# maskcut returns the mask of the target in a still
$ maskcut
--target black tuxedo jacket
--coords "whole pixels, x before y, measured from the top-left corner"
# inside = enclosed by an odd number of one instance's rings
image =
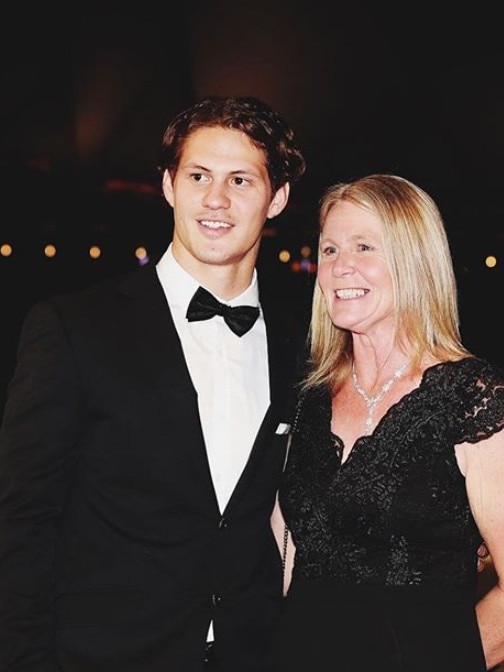
[[[207,631],[212,618],[221,656],[221,670],[228,672],[268,671],[268,653],[281,603],[281,560],[268,523],[285,452],[286,435],[277,433],[278,424],[289,421],[294,364],[299,342],[293,338],[292,323],[260,295],[267,326],[272,399],[247,464],[225,511],[220,514],[212,482],[198,412],[197,400],[167,303],[153,266],[77,294],[37,303],[29,312],[22,329],[15,372],[9,386],[0,438],[0,672],[201,672]]]

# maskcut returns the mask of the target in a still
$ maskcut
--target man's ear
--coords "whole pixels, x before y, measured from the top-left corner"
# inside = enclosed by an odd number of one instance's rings
[[[166,168],[163,173],[162,184],[163,194],[170,205],[173,207],[174,203],[174,195],[172,179],[168,170]]]
[[[290,190],[290,183],[286,183],[279,188],[275,194],[271,203],[268,210],[267,217],[269,219],[274,218],[282,212],[286,206],[288,201]]]

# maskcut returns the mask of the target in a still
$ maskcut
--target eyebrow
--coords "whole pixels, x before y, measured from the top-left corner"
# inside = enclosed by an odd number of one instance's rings
[[[255,169],[251,168],[239,168],[226,173],[232,176],[245,175],[260,177],[260,172]],[[196,163],[190,162],[185,164],[181,164],[181,167],[185,169],[196,170],[198,171],[211,173],[214,170],[203,165]]]
[[[350,241],[353,242],[364,240],[372,240],[379,239],[379,235],[372,233],[367,232],[365,233],[352,234],[349,238]],[[337,240],[331,234],[323,233],[320,238],[322,240],[328,240],[334,242]]]

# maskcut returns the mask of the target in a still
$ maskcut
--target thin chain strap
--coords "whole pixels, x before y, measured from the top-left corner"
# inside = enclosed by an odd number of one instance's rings
[[[285,574],[288,542],[289,536],[289,529],[286,523],[284,523],[283,543],[282,552],[282,569]],[[286,454],[284,464],[284,470],[286,465],[288,457],[289,450],[293,432],[295,431],[300,413],[301,401],[301,397],[297,403],[296,414],[293,423],[288,441],[286,450]]]
[[[283,543],[282,556],[282,569],[285,574],[286,563],[287,551],[289,532],[289,529],[286,523],[284,525]]]

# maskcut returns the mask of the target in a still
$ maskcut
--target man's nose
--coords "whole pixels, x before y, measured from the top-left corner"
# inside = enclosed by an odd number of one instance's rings
[[[228,208],[230,204],[230,200],[227,185],[218,181],[214,181],[210,183],[205,191],[203,202],[203,206],[213,209]]]

